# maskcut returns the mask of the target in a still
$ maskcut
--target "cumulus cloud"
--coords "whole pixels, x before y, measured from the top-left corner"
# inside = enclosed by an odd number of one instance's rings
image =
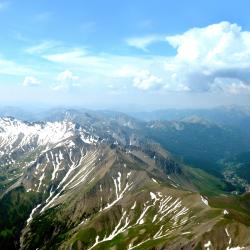
[[[56,80],[56,84],[52,87],[52,89],[57,91],[62,90],[68,90],[75,87],[79,87],[80,86],[79,82],[80,78],[79,77],[74,75],[71,71],[67,70],[66,70],[63,72],[59,73]]]
[[[216,65],[224,65],[228,63],[242,63],[242,59],[243,60],[249,59],[249,55],[250,49],[249,45],[250,41],[250,32],[242,31],[241,27],[236,24],[232,24],[228,22],[221,22],[221,23],[210,25],[206,27],[202,28],[194,28],[188,31],[181,35],[171,36],[167,37],[166,39],[171,45],[177,49],[177,59],[188,62],[195,63],[201,63],[210,65],[216,63]]]
[[[163,81],[163,79],[154,73],[146,69],[141,69],[134,67],[131,65],[127,65],[120,68],[115,72],[115,76],[119,78],[125,78],[130,79],[130,80],[135,88],[142,90],[152,90],[160,88],[164,86]]]
[[[129,77],[133,77],[135,75],[136,71],[136,70],[133,66],[129,65],[124,65],[126,66],[123,66],[115,71],[114,74],[115,76],[123,78]]]
[[[228,85],[226,90],[228,90],[226,91],[232,94],[249,94],[250,92],[250,86],[243,83],[238,84],[234,83],[233,83],[229,85]]]
[[[250,32],[241,30],[243,29],[237,24],[232,24],[228,22],[222,22],[220,23],[201,28],[193,28],[184,33],[179,35],[166,37],[167,42],[177,50],[176,56],[172,58],[168,58],[165,63],[165,69],[169,82],[172,82],[172,85],[176,85],[181,84],[194,91],[208,91],[216,89],[216,84],[220,82],[221,89],[228,89],[221,87],[223,84],[233,86],[240,82],[245,85],[250,85]]]
[[[142,70],[138,72],[137,72],[133,80],[133,86],[139,89],[144,90],[154,89],[158,87],[162,84],[162,79],[152,74],[147,70]]]
[[[22,86],[27,87],[34,86],[36,86],[40,85],[40,81],[36,78],[32,76],[26,76],[23,81],[22,84]]]
[[[226,93],[236,95],[249,94],[250,92],[250,85],[248,85],[241,81],[237,79],[226,78],[220,79],[222,78],[217,78],[219,79],[215,79],[215,83],[213,87],[217,89],[219,89]]]
[[[177,54],[169,57],[150,54],[151,55],[119,55],[103,53],[98,54],[90,51],[85,48],[60,48],[54,51],[50,50],[50,44],[46,42],[29,49],[32,52],[41,52],[41,57],[63,68],[70,68],[85,78],[94,79],[106,79],[108,83],[113,82],[120,82],[129,87],[134,87],[143,90],[161,89],[166,91],[187,92],[203,92],[220,91],[233,94],[240,93],[247,90],[250,85],[250,31],[244,31],[239,25],[226,22],[222,22],[204,27],[193,28],[181,34],[168,36],[156,35],[126,39],[128,45],[145,51],[149,50],[151,44],[163,40],[171,45]],[[75,85],[79,82],[70,71],[66,71],[67,80],[63,80],[57,79],[54,89],[68,89]]]
[[[235,95],[242,94],[249,94],[250,92],[250,86],[243,83],[236,83],[234,82],[230,84],[225,86],[224,87],[225,92],[232,94],[237,94]]]

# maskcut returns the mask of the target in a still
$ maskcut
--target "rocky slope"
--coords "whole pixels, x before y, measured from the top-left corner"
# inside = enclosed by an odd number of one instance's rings
[[[0,119],[0,231],[0,249],[239,249],[250,245],[249,234],[249,225],[242,218],[248,219],[245,211],[238,212],[234,207],[222,207],[217,200],[208,197],[200,190],[201,185],[210,188],[207,182],[216,183],[216,179],[186,166],[178,162],[158,144],[144,137],[140,132],[141,124],[128,116],[108,114],[80,114],[71,112],[54,119],[47,119],[42,122],[31,123],[5,117]]]

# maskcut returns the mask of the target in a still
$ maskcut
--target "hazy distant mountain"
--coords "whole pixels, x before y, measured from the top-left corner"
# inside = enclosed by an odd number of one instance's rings
[[[132,113],[130,114],[139,119],[147,121],[154,120],[166,120],[170,121],[175,120],[181,120],[191,116],[196,116],[214,123],[230,126],[236,127],[240,129],[245,129],[249,126],[250,122],[250,106],[223,106],[215,108],[207,109],[171,109],[161,110],[149,112],[142,112]]]

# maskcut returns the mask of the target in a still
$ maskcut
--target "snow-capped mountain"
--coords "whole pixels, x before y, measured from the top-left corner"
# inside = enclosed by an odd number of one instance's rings
[[[15,119],[9,118],[0,118],[0,147],[3,149],[5,154],[10,153],[18,149],[20,149],[34,145],[34,147],[47,147],[54,146],[70,138],[75,135],[79,135],[84,142],[89,143],[96,141],[96,139],[91,137],[88,132],[81,128],[76,128],[76,125],[69,121],[65,120],[58,122],[34,123],[23,122]]]
[[[248,237],[250,230],[241,220],[236,220],[235,212],[230,208],[217,208],[215,200],[206,195],[211,191],[205,179],[214,181],[211,176],[184,165],[176,160],[158,144],[152,140],[143,136],[141,123],[124,115],[97,114],[93,115],[72,113],[60,119],[38,122],[28,122],[6,117],[0,118],[0,229],[0,249],[141,249],[231,249],[250,245],[250,241]],[[200,185],[210,190],[200,192]]]

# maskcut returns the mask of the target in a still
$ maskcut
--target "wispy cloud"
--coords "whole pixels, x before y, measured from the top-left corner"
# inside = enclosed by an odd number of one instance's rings
[[[0,74],[5,75],[10,75],[14,76],[19,75],[24,76],[22,75],[32,74],[36,72],[30,67],[26,65],[20,64],[14,61],[8,60],[0,57]]]
[[[96,75],[103,76],[111,78],[128,78],[132,77],[141,69],[147,69],[152,62],[153,61],[162,61],[161,57],[150,58],[146,58],[134,56],[123,56],[111,54],[94,54],[89,51],[85,49],[78,48],[63,53],[59,53],[43,55],[43,58],[50,61],[63,66],[71,69],[75,69],[75,71],[83,73],[94,76]],[[126,68],[129,69],[126,73]]]
[[[82,64],[86,63],[86,58],[85,60],[87,53],[88,52],[83,49],[75,49],[68,51],[59,53],[44,55],[43,54],[43,58],[53,62],[59,63],[76,64]]]
[[[239,25],[226,22],[219,23],[200,28],[195,28],[188,30],[184,33],[165,37],[158,35],[127,39],[128,44],[143,50],[147,50],[150,44],[163,40],[171,45],[176,51],[176,55],[167,57],[149,54],[145,55],[120,55],[108,53],[95,53],[89,49],[82,47],[75,48],[59,45],[52,41],[46,41],[27,49],[27,52],[37,54],[42,58],[54,64],[57,71],[58,69],[62,71],[66,68],[72,72],[76,72],[79,77],[92,81],[96,81],[102,79],[98,84],[104,84],[106,78],[107,86],[112,83],[113,87],[117,82],[121,82],[132,89],[151,90],[160,89],[167,92],[171,91],[182,92],[209,92],[220,91],[233,94],[248,91],[248,86],[250,86],[250,31],[243,31]],[[60,86],[69,86],[73,84],[59,84],[59,80],[56,88],[60,89]],[[69,78],[74,75],[67,72]]]
[[[149,36],[139,37],[135,37],[126,39],[126,42],[129,46],[146,51],[148,50],[148,46],[149,46],[154,43],[162,41],[165,41],[165,36],[161,35],[147,35]]]
[[[30,54],[40,54],[44,53],[53,48],[55,48],[61,44],[60,42],[51,40],[46,40],[48,41],[42,41],[42,42],[30,47],[25,49],[25,53],[26,52]]]

